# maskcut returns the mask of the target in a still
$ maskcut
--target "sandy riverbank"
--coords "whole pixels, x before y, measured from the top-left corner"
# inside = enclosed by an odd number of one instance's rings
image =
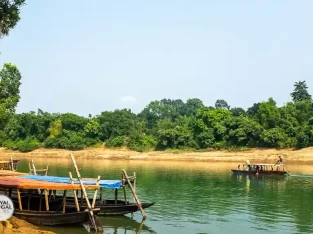
[[[0,233],[7,234],[20,234],[24,233],[39,234],[56,234],[53,232],[41,230],[37,227],[23,220],[17,218],[13,216],[9,220],[0,222]]]
[[[40,149],[26,153],[22,153],[17,151],[13,151],[2,148],[0,148],[0,157],[2,160],[10,158],[11,156],[15,159],[32,158],[68,158],[71,152],[72,152],[75,158],[84,159],[113,160],[133,160],[156,161],[188,161],[211,162],[242,162],[248,160],[252,162],[258,161],[259,162],[267,162],[271,163],[276,162],[278,155],[282,156],[286,163],[291,164],[313,164],[313,147],[297,150],[287,150],[265,149],[253,149],[246,151],[235,152],[221,151],[197,152],[191,152],[173,153],[161,151],[154,151],[141,153],[124,149],[117,149],[95,148],[73,151],[57,149]]]

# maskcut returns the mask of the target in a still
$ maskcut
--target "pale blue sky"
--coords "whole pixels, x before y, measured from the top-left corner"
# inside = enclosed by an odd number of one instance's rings
[[[207,105],[213,105],[217,99],[225,99],[232,107],[237,106],[246,108],[273,96],[279,106],[290,100],[294,82],[300,80],[306,80],[311,94],[313,94],[313,32],[312,28],[313,16],[313,1],[264,0],[260,1],[249,0],[245,1],[172,0],[142,1],[131,0],[118,1],[92,0],[27,0],[27,5],[22,8],[21,20],[8,36],[0,41],[0,63],[11,62],[17,65],[22,74],[21,99],[17,109],[17,113],[40,109],[51,112],[70,112],[86,116],[90,113],[94,115],[106,110],[113,110],[119,108],[130,108],[136,113],[141,110],[151,101],[165,98],[178,99],[199,98]],[[123,98],[130,95],[136,99]]]

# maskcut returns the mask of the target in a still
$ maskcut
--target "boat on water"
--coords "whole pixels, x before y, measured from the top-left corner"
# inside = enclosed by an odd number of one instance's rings
[[[127,180],[99,180],[90,178],[81,179],[84,185],[94,185],[98,184],[100,186],[100,190],[99,197],[95,199],[94,207],[101,209],[97,213],[98,216],[119,216],[140,211],[140,208],[145,209],[154,205],[156,202],[142,202],[144,203],[131,202],[127,200],[126,193],[125,189],[128,184]],[[49,176],[35,175],[23,175],[19,177],[37,181],[41,181],[58,183],[69,184],[71,183],[71,178],[67,177]],[[113,189],[115,193],[115,199],[104,199],[103,194],[103,189]],[[68,197],[67,199],[66,206],[70,208],[75,208],[76,204],[75,203],[74,197]],[[82,195],[80,192],[80,197],[79,201],[81,209],[87,209],[87,203],[85,199],[82,199]],[[62,196],[56,195],[54,199],[50,202],[54,202],[56,204],[62,202]],[[123,189],[124,200],[118,199],[118,191]],[[131,183],[135,183],[136,178],[132,177],[129,181]],[[72,179],[74,184],[78,184],[80,182],[76,179]],[[39,194],[36,194],[37,198],[39,197]],[[135,196],[137,194],[132,194]]]
[[[231,169],[231,171],[235,174],[257,175],[285,175],[289,174],[287,170],[285,168],[285,164],[281,163],[276,164],[256,163],[251,163],[248,161],[247,160],[245,165],[244,163],[242,170],[240,167],[242,166],[240,165],[239,164],[237,169]]]
[[[2,189],[1,193],[10,197],[14,205],[14,213],[13,215],[35,225],[53,226],[58,225],[72,225],[86,223],[90,220],[90,215],[89,210],[80,210],[75,207],[70,207],[66,206],[67,195],[67,191],[74,191],[81,190],[81,186],[77,184],[66,184],[49,182],[30,180],[32,179],[21,178],[17,176],[2,176],[0,179],[0,188]],[[60,203],[54,205],[51,201],[53,196],[52,191],[63,191],[63,195]],[[97,185],[85,185],[84,189],[94,191],[100,187]],[[99,210],[99,209],[93,209],[92,212],[95,216]],[[41,195],[38,198],[36,193]]]

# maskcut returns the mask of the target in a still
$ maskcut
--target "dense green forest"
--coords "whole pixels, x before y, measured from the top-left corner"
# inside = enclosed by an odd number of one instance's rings
[[[205,106],[201,100],[193,98],[186,101],[165,99],[150,102],[138,115],[127,109],[111,111],[105,111],[96,116],[83,117],[70,113],[48,113],[41,110],[34,112],[16,114],[15,110],[20,98],[20,88],[22,76],[17,67],[10,63],[5,63],[0,72],[0,146],[15,150],[26,152],[42,147],[47,148],[59,148],[75,150],[103,144],[107,147],[125,147],[138,151],[174,149],[193,149],[197,150],[220,149],[233,149],[254,147],[271,148],[300,148],[313,146],[313,108],[312,99],[305,81],[296,82],[291,93],[292,101],[281,107],[277,106],[275,101],[271,98],[266,101],[260,102],[245,110],[238,107],[231,108],[225,100],[217,100],[214,106]],[[9,32],[17,23],[20,19],[19,13],[20,7],[25,4],[25,0],[14,0],[12,1],[0,1],[0,37],[8,36]]]
[[[231,108],[225,100],[217,100],[214,106],[205,106],[201,100],[194,98],[186,101],[165,99],[150,102],[140,113],[136,114],[128,109],[124,109],[112,111],[105,111],[95,116],[84,117],[69,113],[48,113],[41,110],[34,112],[15,114],[15,108],[19,100],[19,87],[21,83],[21,75],[16,66],[8,63],[4,65],[0,73],[0,132],[1,146],[25,152],[41,147],[50,148],[60,148],[76,150],[104,143],[106,147],[125,147],[138,151],[174,149],[230,149],[246,147],[281,148],[301,148],[313,145],[313,108],[312,99],[305,81],[296,82],[291,94],[293,101],[281,107],[277,107],[275,102],[271,97],[267,101],[256,103],[246,110],[237,107]]]

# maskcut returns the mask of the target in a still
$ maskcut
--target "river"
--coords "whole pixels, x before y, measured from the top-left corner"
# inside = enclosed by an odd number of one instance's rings
[[[131,175],[135,171],[137,175],[137,193],[141,201],[156,201],[155,205],[145,210],[148,217],[142,224],[142,217],[140,212],[136,212],[133,217],[129,215],[121,217],[105,217],[101,218],[103,225],[104,233],[168,233],[175,234],[208,233],[304,233],[313,233],[313,177],[283,176],[267,176],[253,177],[232,175],[230,169],[238,167],[236,163],[178,162],[140,161],[88,160],[77,160],[78,165],[81,169],[80,173],[84,177],[96,177],[100,175],[102,179],[119,179],[123,168]],[[35,164],[38,169],[43,168],[49,163],[49,171],[48,175],[67,176],[69,171],[76,175],[72,162],[66,159],[35,159]],[[70,227],[50,228],[44,227],[44,229],[53,231],[60,234],[71,233],[88,233],[84,227]],[[297,165],[291,165],[286,168],[293,174],[313,174],[313,166]],[[28,172],[28,161],[23,159],[18,166],[18,171]],[[114,191],[107,190],[105,195],[111,199],[114,195]],[[131,200],[131,193],[126,194]]]

